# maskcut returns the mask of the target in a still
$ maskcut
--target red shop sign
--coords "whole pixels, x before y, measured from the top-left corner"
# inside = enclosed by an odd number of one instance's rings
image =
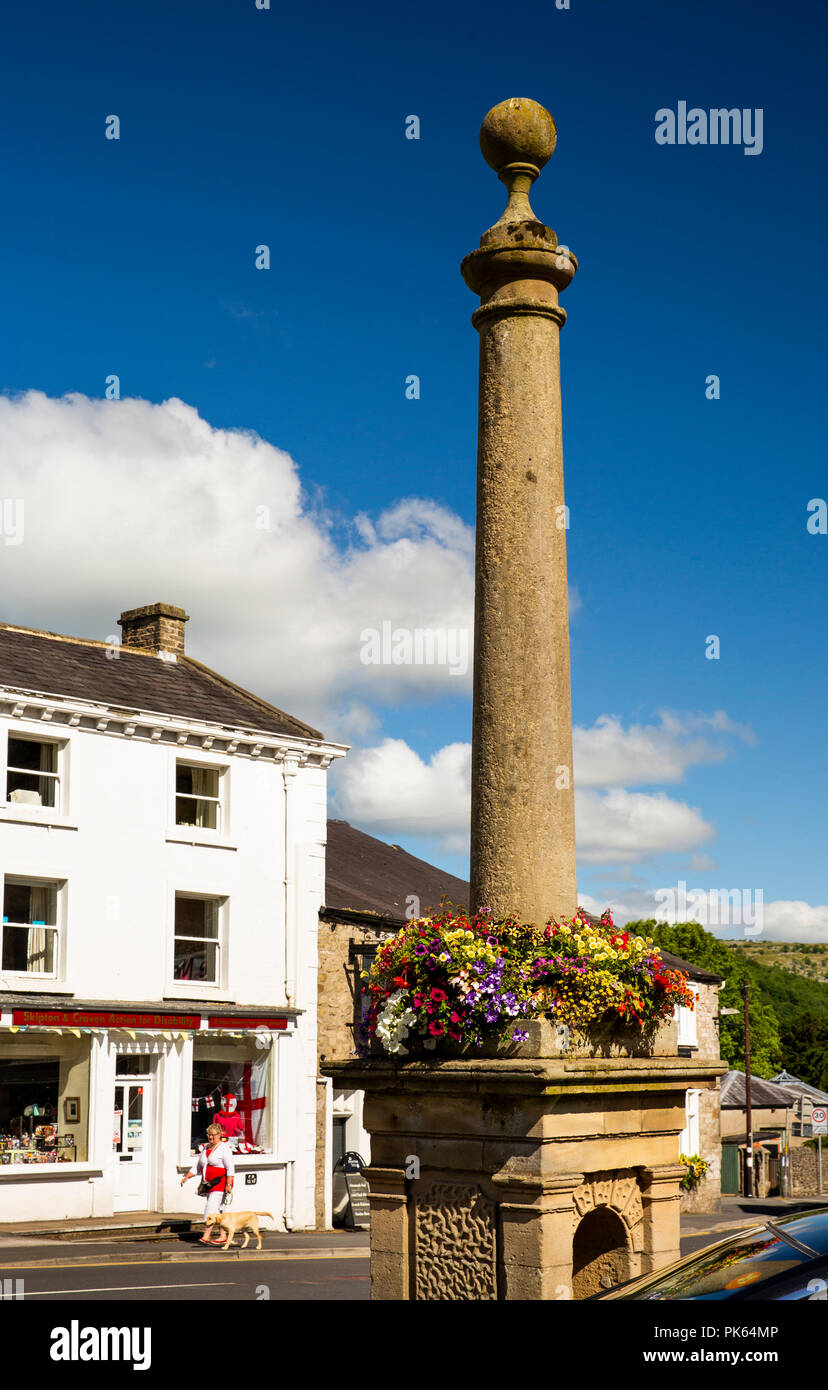
[[[263,1018],[234,1018],[222,1016],[220,1017],[209,1017],[208,1022],[209,1028],[246,1029],[261,1029],[271,1031],[283,1030],[287,1028],[288,1021],[286,1017]]]
[[[13,1025],[52,1027],[60,1026],[147,1029],[185,1029],[198,1030],[201,1025],[201,1015],[160,1014],[77,1011],[14,1010],[12,1014]]]

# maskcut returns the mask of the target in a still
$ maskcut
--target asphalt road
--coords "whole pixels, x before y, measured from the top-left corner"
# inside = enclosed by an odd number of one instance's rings
[[[368,1257],[335,1258],[222,1259],[221,1252],[179,1262],[159,1260],[118,1263],[110,1261],[75,1263],[64,1249],[65,1263],[22,1269],[17,1261],[0,1268],[0,1276],[7,1299],[22,1293],[24,1301],[45,1304],[52,1302],[139,1301],[368,1301],[370,1289]]]

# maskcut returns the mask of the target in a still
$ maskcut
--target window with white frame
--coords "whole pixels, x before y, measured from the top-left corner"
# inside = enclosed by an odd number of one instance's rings
[[[175,815],[176,825],[196,828],[202,830],[222,831],[222,769],[200,765],[178,760],[176,764]]]
[[[3,887],[3,915],[0,960],[4,972],[54,977],[58,974],[59,949],[58,900],[59,887],[56,883],[23,879],[6,876]]]
[[[688,982],[688,988],[694,997],[695,1005],[693,1009],[686,1007],[677,1008],[678,1032],[678,1047],[698,1047],[697,1016],[699,993],[698,987]]]
[[[6,801],[13,804],[60,809],[61,803],[60,764],[60,747],[56,742],[14,735],[8,737],[6,768]]]
[[[173,976],[176,981],[218,985],[220,977],[220,962],[222,903],[220,899],[176,893],[175,899],[174,946],[174,963]]]

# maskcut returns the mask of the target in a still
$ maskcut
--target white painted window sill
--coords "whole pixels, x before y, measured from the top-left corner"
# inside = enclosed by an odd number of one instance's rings
[[[229,841],[218,837],[211,836],[209,832],[200,831],[195,828],[177,827],[168,830],[165,838],[167,843],[187,845],[193,847],[207,847],[236,852],[238,846]]]
[[[78,824],[52,810],[37,809],[27,810],[20,805],[9,803],[0,803],[0,815],[5,822],[18,824],[35,825],[51,829],[53,828],[78,831]]]
[[[57,1163],[34,1164],[14,1163],[0,1165],[0,1182],[18,1180],[44,1180],[55,1177],[62,1178],[74,1177],[79,1178],[101,1177],[103,1173],[101,1166],[87,1162],[71,1162]]]
[[[218,1004],[235,1003],[234,996],[228,991],[220,988],[215,985],[206,984],[173,982],[166,987],[164,996],[165,1000],[173,1000],[177,1002],[190,1000],[195,1003],[204,1004],[214,1003]]]
[[[61,999],[54,1008],[63,1008],[63,998],[74,998],[74,994],[59,977],[24,972],[18,973],[5,971],[3,975],[3,992],[27,994],[38,993],[53,995],[60,994]]]

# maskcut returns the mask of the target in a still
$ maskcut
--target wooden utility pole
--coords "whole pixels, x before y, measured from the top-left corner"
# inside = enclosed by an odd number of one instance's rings
[[[745,1197],[752,1197],[754,1193],[753,1133],[752,1118],[751,1089],[750,1046],[749,1021],[749,982],[746,978],[743,984],[745,1039],[745,1073],[746,1095],[746,1132],[747,1142],[745,1166]]]

